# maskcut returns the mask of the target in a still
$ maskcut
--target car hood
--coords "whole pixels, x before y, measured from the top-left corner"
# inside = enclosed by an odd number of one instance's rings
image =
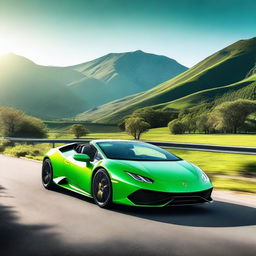
[[[201,179],[201,171],[197,167],[190,163],[184,160],[176,161],[132,161],[122,160],[121,162],[126,171],[141,175],[150,178],[154,181],[153,184],[144,184],[150,189],[156,189],[160,187],[166,191],[171,191],[184,192],[207,189],[207,188],[211,187],[211,183],[205,184]]]
[[[156,178],[159,180],[177,180],[184,178],[184,177],[192,179],[197,179],[198,177],[198,172],[194,166],[188,162],[183,160],[179,161],[127,161],[123,160],[122,163],[126,165],[128,167],[129,165],[129,171],[131,171],[137,174],[143,175],[150,178]]]

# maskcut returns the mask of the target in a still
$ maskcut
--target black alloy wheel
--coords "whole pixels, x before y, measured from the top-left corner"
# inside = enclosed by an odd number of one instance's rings
[[[107,208],[111,206],[112,202],[112,187],[110,178],[108,174],[105,169],[99,169],[95,174],[93,177],[92,188],[92,192],[94,200],[98,206],[102,207],[103,208]]]
[[[51,163],[49,159],[45,159],[43,162],[42,167],[42,180],[43,186],[47,189],[52,189],[54,187],[53,178],[53,172]]]

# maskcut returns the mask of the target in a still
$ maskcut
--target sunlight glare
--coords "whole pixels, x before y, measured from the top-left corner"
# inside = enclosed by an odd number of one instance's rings
[[[15,47],[14,46],[16,41],[17,43],[17,40],[14,40],[16,39],[10,36],[5,35],[7,34],[1,34],[0,37],[0,56],[15,51]]]

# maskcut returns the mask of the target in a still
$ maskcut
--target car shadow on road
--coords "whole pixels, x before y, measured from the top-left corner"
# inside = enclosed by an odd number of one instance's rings
[[[224,202],[216,201],[212,204],[208,204],[195,206],[186,206],[159,208],[140,208],[121,206],[115,206],[115,210],[121,213],[155,221],[172,224],[189,226],[202,227],[226,227],[245,226],[256,225],[256,209],[251,207]]]
[[[56,256],[62,255],[65,256],[77,256],[86,255],[90,256],[107,255],[115,256],[136,254],[133,252],[138,248],[130,241],[124,241],[120,239],[111,240],[111,236],[108,240],[91,242],[87,242],[86,239],[81,238],[83,242],[79,243],[72,243],[60,236],[60,231],[56,230],[57,225],[51,224],[30,224],[21,220],[21,214],[16,207],[12,206],[6,205],[0,200],[0,256]],[[144,248],[140,248],[139,251],[143,255],[147,255],[152,256],[157,254],[150,250],[152,249],[145,246]],[[4,194],[8,194],[8,190],[4,187],[0,185],[0,197]],[[79,198],[79,199],[87,201],[84,197]],[[68,233],[72,236],[72,230]]]
[[[20,213],[13,206],[3,205],[2,201],[0,201],[0,251],[2,256],[14,256],[18,255],[23,256],[30,256],[34,255],[41,256],[51,255],[55,256],[60,255],[59,252],[61,250],[65,251],[66,247],[65,244],[59,240],[57,233],[53,232],[53,225],[33,224],[25,224],[20,222]],[[6,188],[0,185],[0,198],[5,196],[8,192]],[[67,248],[72,253],[71,248]]]
[[[108,210],[136,217],[164,223],[200,227],[228,227],[245,226],[256,225],[256,208],[230,203],[220,201],[216,201],[212,204],[207,204],[195,206],[177,206],[161,208],[154,208],[136,207],[120,205],[115,205]],[[55,191],[83,200],[87,203],[93,203],[92,199],[58,187]]]

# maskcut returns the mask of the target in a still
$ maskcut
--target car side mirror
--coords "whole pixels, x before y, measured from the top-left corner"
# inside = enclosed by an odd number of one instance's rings
[[[77,161],[86,162],[86,163],[90,162],[90,158],[87,154],[83,154],[79,153],[81,154],[76,154],[72,157]]]

